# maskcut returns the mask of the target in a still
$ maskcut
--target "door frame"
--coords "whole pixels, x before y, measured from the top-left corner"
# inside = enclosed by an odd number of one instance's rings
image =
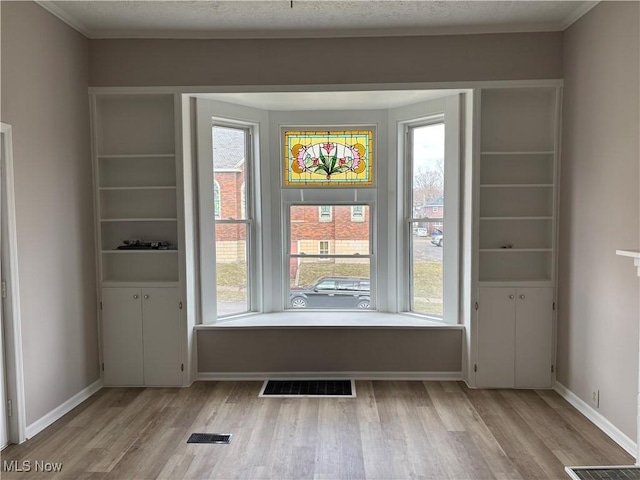
[[[5,358],[7,393],[8,398],[12,403],[12,414],[9,418],[9,443],[23,443],[26,439],[26,416],[21,321],[19,287],[15,197],[12,140],[12,126],[0,121],[0,134],[3,138],[0,167],[2,200],[1,205],[1,247],[0,252],[2,264],[3,276],[7,286],[7,295],[3,302],[4,306],[3,317],[5,332],[4,336],[6,353]]]

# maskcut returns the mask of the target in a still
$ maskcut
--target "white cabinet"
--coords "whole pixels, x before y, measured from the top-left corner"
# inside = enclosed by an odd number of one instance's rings
[[[182,331],[177,288],[102,288],[102,318],[104,383],[108,386],[128,386],[137,385],[160,386],[178,386],[182,384],[182,362],[181,343]]]
[[[499,388],[550,388],[552,383],[553,347],[554,343],[553,326],[553,288],[479,288],[477,330],[477,360],[474,367],[476,387]]]

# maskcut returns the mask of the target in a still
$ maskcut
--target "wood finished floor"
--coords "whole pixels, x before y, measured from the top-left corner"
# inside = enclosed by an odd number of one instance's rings
[[[75,479],[309,479],[322,480],[345,479],[566,479],[564,465],[594,465],[633,464],[632,458],[553,391],[470,390],[462,382],[358,381],[356,399],[258,398],[261,382],[198,382],[186,389],[144,388],[105,388],[47,429],[21,446],[10,446],[2,452],[0,470],[6,461],[39,461],[64,463],[59,474],[2,472],[2,479],[54,478]],[[201,445],[185,443],[193,432],[233,433],[231,445]]]

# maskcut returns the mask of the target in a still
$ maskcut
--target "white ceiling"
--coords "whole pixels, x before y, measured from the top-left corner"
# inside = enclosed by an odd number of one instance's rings
[[[354,110],[389,109],[418,103],[462,92],[463,90],[440,89],[442,90],[398,90],[378,91],[288,92],[213,93],[197,95],[201,97],[266,110],[286,111],[307,110]]]
[[[138,0],[93,1],[80,0],[76,1],[39,1],[38,3],[90,38],[276,38],[433,35],[446,34],[539,31],[561,31],[599,2],[593,1],[501,1],[365,0],[347,1],[293,0],[293,7],[290,0],[171,1]]]

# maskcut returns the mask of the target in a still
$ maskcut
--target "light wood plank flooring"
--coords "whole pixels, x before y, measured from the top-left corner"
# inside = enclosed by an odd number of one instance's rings
[[[31,472],[2,472],[2,479],[56,478],[75,479],[326,479],[566,479],[563,465],[592,465],[633,464],[632,458],[553,391],[470,390],[462,382],[358,381],[356,399],[296,399],[258,398],[261,382],[198,382],[186,389],[148,388],[104,388],[59,421],[21,446],[10,446],[2,452],[2,463],[31,461]],[[185,443],[193,432],[233,433],[231,445],[198,445]],[[64,465],[59,474],[35,472],[35,461],[60,462]]]

